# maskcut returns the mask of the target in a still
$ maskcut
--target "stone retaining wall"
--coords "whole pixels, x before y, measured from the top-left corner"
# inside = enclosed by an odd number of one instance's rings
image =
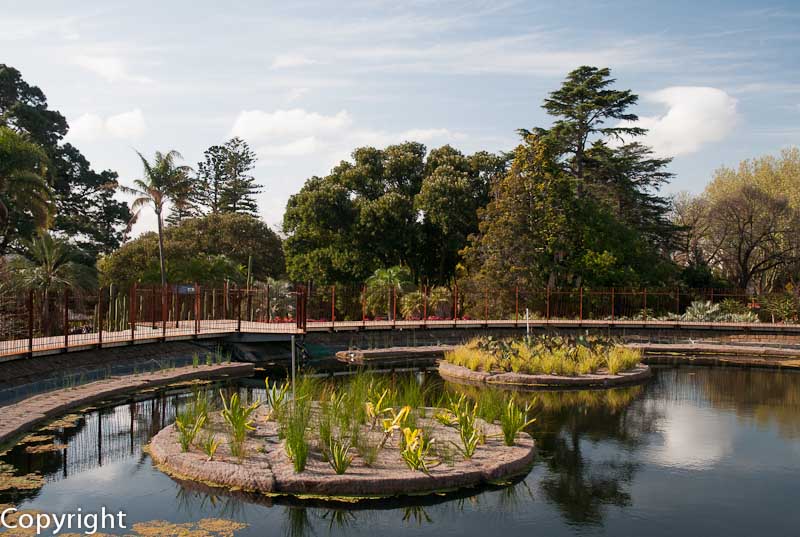
[[[196,368],[190,366],[175,369],[107,379],[87,384],[74,388],[59,390],[38,395],[0,409],[0,445],[21,434],[30,431],[37,424],[65,413],[71,409],[87,405],[96,401],[148,388],[194,379],[214,379],[247,376],[252,374],[254,366],[250,364],[233,363],[207,366],[203,365]]]

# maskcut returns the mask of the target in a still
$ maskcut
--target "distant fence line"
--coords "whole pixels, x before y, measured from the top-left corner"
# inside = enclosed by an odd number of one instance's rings
[[[195,284],[159,286],[132,285],[125,290],[115,286],[89,291],[70,290],[45,293],[40,291],[0,292],[0,342],[6,342],[3,354],[43,350],[47,348],[110,343],[162,337],[233,331],[241,331],[243,322],[247,330],[302,333],[311,325],[325,323],[332,325],[374,322],[382,322],[391,326],[404,321],[439,324],[443,321],[520,321],[524,319],[638,321],[679,320],[688,315],[716,315],[723,321],[797,323],[800,314],[797,297],[789,293],[757,295],[736,289],[643,288],[563,289],[482,288],[475,286],[431,286],[327,285],[278,283],[249,289],[226,286],[213,288]],[[684,319],[715,321],[710,317]]]

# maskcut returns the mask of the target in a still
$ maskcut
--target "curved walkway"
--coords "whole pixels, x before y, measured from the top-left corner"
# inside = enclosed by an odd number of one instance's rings
[[[191,366],[151,373],[117,377],[90,383],[73,388],[40,394],[11,405],[0,408],[0,445],[23,433],[27,432],[43,421],[56,417],[70,410],[100,400],[139,390],[193,379],[224,378],[247,376],[253,373],[254,364],[234,363],[207,366],[203,365],[196,368]]]

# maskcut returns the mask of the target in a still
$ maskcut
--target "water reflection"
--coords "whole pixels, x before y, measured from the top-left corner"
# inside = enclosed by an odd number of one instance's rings
[[[294,500],[218,490],[198,483],[173,480],[154,468],[142,449],[154,433],[173,421],[177,410],[191,398],[191,392],[165,391],[91,411],[46,432],[65,450],[32,454],[19,445],[0,458],[0,463],[12,463],[21,473],[40,472],[47,481],[43,488],[0,499],[33,509],[58,509],[79,498],[83,505],[124,505],[135,520],[151,520],[156,516],[179,524],[214,516],[250,524],[240,535],[282,534],[287,535],[399,535],[411,530],[427,535],[491,533],[528,534],[534,526],[544,534],[561,535],[612,527],[620,534],[691,534],[699,511],[725,523],[710,532],[744,536],[774,519],[800,522],[800,515],[786,504],[800,476],[796,462],[800,447],[800,375],[759,371],[682,368],[659,370],[647,386],[594,391],[542,392],[517,396],[532,404],[537,419],[530,431],[537,440],[537,460],[531,474],[508,486],[459,491],[451,495],[387,500],[349,505]],[[424,377],[432,401],[448,390],[463,391],[474,398],[476,389],[445,385],[437,376]],[[249,401],[263,396],[260,380],[237,385],[210,386],[206,389],[239,390]],[[756,514],[735,509],[743,503],[761,506]],[[636,525],[642,519],[649,520],[647,529]]]

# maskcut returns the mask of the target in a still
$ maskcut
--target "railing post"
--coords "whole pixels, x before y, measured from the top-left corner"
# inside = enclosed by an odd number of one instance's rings
[[[162,286],[161,295],[161,300],[162,332],[162,341],[166,341],[166,327],[168,314],[167,293],[167,286],[166,284]]]
[[[151,313],[152,329],[155,330],[156,328],[156,288],[153,284],[151,295]],[[163,304],[162,306],[162,318],[163,316]],[[163,303],[163,298],[162,301]]]
[[[546,288],[546,320],[549,321],[550,319],[550,288],[548,285]]]
[[[519,318],[519,289],[518,285],[516,286],[515,287],[515,325],[518,324]]]
[[[102,348],[103,326],[103,297],[103,288],[101,287],[98,293],[98,330],[98,348]]]
[[[428,297],[428,289],[427,285],[423,285],[423,326],[426,326],[427,322],[427,318],[428,314],[427,315]]]
[[[64,338],[64,352],[68,351],[69,325],[69,289],[67,288],[64,292],[64,332],[63,330]]]
[[[137,309],[136,305],[137,295],[137,284],[134,282],[131,287],[130,294],[131,294],[130,301],[129,324],[130,322],[130,342],[132,345],[135,341],[135,335],[136,317]]]
[[[643,288],[643,319],[646,323],[647,321],[647,287]]]
[[[615,296],[614,287],[612,287],[611,290],[611,321],[613,322],[615,318]]]
[[[236,303],[237,317],[237,322],[236,331],[237,333],[241,332],[242,316],[241,308],[242,302],[242,291],[237,289],[237,299]]]
[[[178,286],[174,284],[172,293],[173,303],[173,308],[175,320],[175,328],[178,329],[180,328],[180,306],[178,290]]]
[[[579,307],[579,320],[582,321],[583,319],[583,288],[582,285],[579,289],[579,298],[580,302]]]
[[[453,305],[453,316],[454,326],[457,325],[458,311],[458,288],[457,284],[454,284]]]
[[[194,334],[196,338],[199,333],[200,327],[201,304],[200,301],[201,297],[200,292],[200,287],[196,282],[194,287],[195,293],[195,311]]]
[[[247,293],[247,319],[248,323],[253,321],[252,314],[252,291],[248,286]]]
[[[367,311],[366,306],[366,285],[362,283],[362,293],[361,297],[362,307],[362,327],[365,327],[366,319],[366,315]]]
[[[34,292],[31,288],[28,293],[27,307],[28,311],[28,357],[33,357],[33,344],[34,322],[34,313],[33,309],[34,305]]]
[[[266,300],[267,318],[267,322],[270,323],[271,321],[271,315],[270,294],[270,286],[271,285],[267,284],[266,293]]]
[[[485,303],[484,312],[485,322],[485,326],[489,327],[488,326],[489,315],[488,298],[488,289],[486,289],[484,293]]]
[[[332,329],[335,325],[335,298],[336,286],[332,284],[331,291],[331,315]]]
[[[392,325],[393,329],[396,325],[397,307],[397,290],[396,286],[392,286]]]
[[[675,312],[676,316],[680,316],[680,287],[676,287],[676,308]]]

